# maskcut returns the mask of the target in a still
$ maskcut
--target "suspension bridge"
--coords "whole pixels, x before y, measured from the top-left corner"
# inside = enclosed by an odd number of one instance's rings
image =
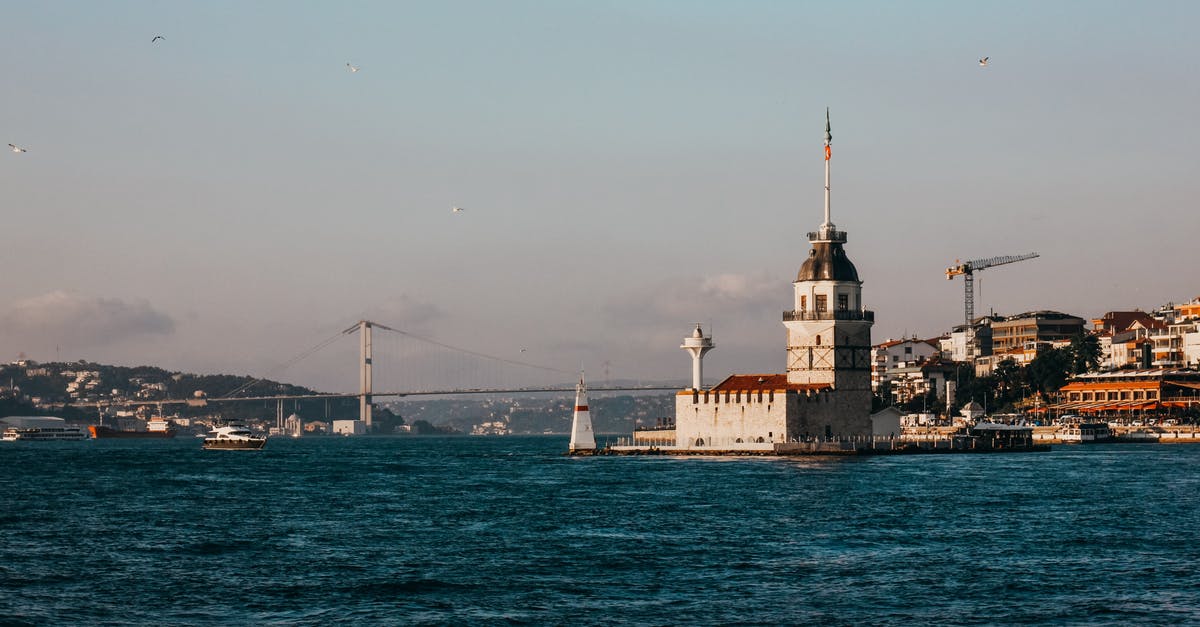
[[[177,405],[204,406],[210,403],[235,402],[278,402],[281,412],[284,401],[347,399],[357,398],[359,402],[359,419],[370,429],[374,399],[388,397],[475,395],[494,395],[520,393],[574,393],[573,381],[575,372],[509,357],[497,356],[450,344],[368,320],[360,321],[309,348],[260,377],[220,396],[151,400],[141,400],[119,403],[123,405]],[[297,394],[251,394],[255,386],[355,334],[359,339],[358,388],[357,392]],[[664,391],[678,389],[682,386],[635,385],[631,386],[588,386],[591,392]],[[417,368],[398,368],[381,382],[387,387],[377,385],[376,365],[382,352],[386,362],[422,365]],[[102,406],[112,404],[101,401],[93,403],[76,403],[77,406]],[[469,382],[469,386],[446,386],[448,381]],[[382,332],[382,338],[376,336],[376,331]]]

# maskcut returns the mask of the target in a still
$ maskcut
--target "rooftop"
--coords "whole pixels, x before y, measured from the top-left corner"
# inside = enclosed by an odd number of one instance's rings
[[[789,383],[786,374],[733,374],[712,388],[713,391],[766,390],[812,391],[816,391],[833,388],[828,384],[799,384]]]

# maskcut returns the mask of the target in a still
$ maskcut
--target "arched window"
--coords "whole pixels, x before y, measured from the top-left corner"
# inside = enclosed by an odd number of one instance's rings
[[[821,346],[821,337],[819,334],[815,336],[815,344],[819,346],[820,344]]]

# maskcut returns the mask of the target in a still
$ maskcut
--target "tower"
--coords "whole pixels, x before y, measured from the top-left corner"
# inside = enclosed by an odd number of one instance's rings
[[[855,266],[845,254],[846,232],[837,230],[831,219],[830,193],[831,130],[827,108],[827,121],[824,146],[825,174],[824,221],[816,231],[807,234],[811,247],[808,257],[803,263],[794,282],[794,309],[783,313],[783,321],[788,335],[787,379],[790,384],[815,384],[828,386],[850,405],[845,408],[857,414],[859,404],[865,417],[870,412],[870,333],[875,314],[863,308],[860,281]]]
[[[369,433],[372,426],[372,386],[373,382],[372,367],[372,322],[361,320],[358,325],[360,333],[360,355],[361,359],[360,380],[360,418]]]
[[[582,372],[576,391],[576,397],[572,423],[569,451],[573,453],[583,451],[593,451],[597,448],[589,411],[585,384]]]
[[[711,336],[705,336],[698,322],[695,329],[690,337],[686,337],[680,347],[691,354],[693,361],[693,372],[691,389],[696,390],[702,389],[703,375],[702,361],[705,354],[714,347]]]

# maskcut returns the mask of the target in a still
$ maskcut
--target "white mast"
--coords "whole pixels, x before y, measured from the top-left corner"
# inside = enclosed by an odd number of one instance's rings
[[[824,197],[824,222],[821,227],[823,231],[831,230],[834,226],[831,221],[830,198],[830,172],[831,142],[832,138],[829,117],[829,110],[827,106],[827,121],[824,144],[825,148],[825,174]]]
[[[588,404],[583,372],[577,386],[575,403],[569,447],[569,452],[596,451],[596,444]]]

